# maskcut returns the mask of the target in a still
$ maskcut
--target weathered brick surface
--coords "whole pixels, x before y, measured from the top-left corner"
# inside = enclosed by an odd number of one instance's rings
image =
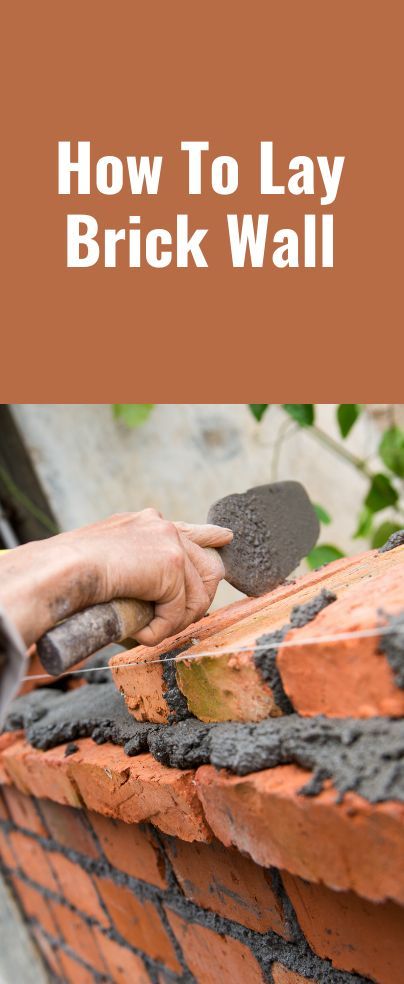
[[[404,568],[404,546],[383,554],[369,552],[357,558],[346,558],[308,576],[298,580],[296,593],[271,597],[267,606],[210,637],[208,647],[204,641],[192,647],[192,659],[187,660],[186,653],[180,656],[177,665],[177,681],[192,713],[204,721],[257,721],[280,712],[270,688],[263,680],[254,663],[254,653],[257,642],[262,636],[288,625],[292,607],[309,602],[324,587],[333,592],[340,598],[354,590],[356,584],[379,576],[392,569],[401,585]],[[295,650],[290,650],[291,664],[297,659]],[[316,646],[315,657],[319,662],[319,652]],[[203,656],[207,648],[213,655]],[[307,630],[318,623],[316,619]],[[333,610],[332,604],[326,611]],[[312,678],[308,672],[307,681]]]
[[[50,851],[47,856],[59,887],[59,892],[66,901],[81,911],[87,916],[98,921],[102,925],[108,925],[108,921],[101,906],[97,893],[89,874],[75,863],[61,854]]]
[[[402,564],[380,576],[350,589],[340,599],[319,613],[314,621],[301,629],[291,631],[285,638],[285,642],[295,642],[293,647],[279,650],[277,661],[284,687],[295,709],[304,716],[322,714],[341,717],[404,716],[404,691],[399,689],[392,669],[386,657],[380,650],[381,637],[377,633],[377,627],[386,624],[387,615],[404,611],[403,568]],[[371,637],[340,639],[317,644],[316,639],[355,631],[376,629],[376,635]],[[404,559],[404,548],[397,548]]]
[[[110,864],[117,869],[133,877],[144,881],[161,888],[166,887],[167,881],[165,874],[165,867],[158,847],[149,830],[137,824],[128,824],[101,816],[92,812],[89,817],[99,840],[103,851]]]
[[[32,929],[32,933],[38,948],[47,965],[56,977],[69,981],[68,976],[64,977],[62,965],[59,958],[61,951],[57,948],[52,946],[48,939],[38,926],[34,926]]]
[[[57,937],[57,926],[46,898],[42,893],[17,876],[13,875],[11,879],[13,887],[27,917],[38,921],[47,934],[53,937]]]
[[[64,756],[65,746],[59,746],[44,752],[33,748],[25,741],[21,739],[4,750],[2,754],[2,762],[9,781],[13,782],[21,792],[38,797],[50,797],[57,802],[76,807],[81,806],[82,802],[76,790],[69,777],[69,770],[68,759]]]
[[[271,969],[273,984],[320,984],[320,982],[311,977],[311,978],[304,977],[300,974],[287,968],[278,962],[274,962]]]
[[[114,984],[150,984],[150,977],[141,958],[125,947],[121,945],[98,930],[94,930],[98,945],[103,957],[109,974]]]
[[[270,872],[257,865],[250,859],[241,855],[238,851],[226,849],[217,840],[209,844],[189,844],[177,839],[166,840],[166,848],[177,878],[186,897],[199,905],[261,933],[271,930],[289,940],[290,935],[281,900],[274,887]]]
[[[99,852],[89,824],[82,810],[66,806],[44,799],[40,805],[40,810],[50,837],[67,849],[73,850],[93,859],[99,857]]]
[[[375,904],[360,898],[353,893],[335,892],[322,885],[314,885],[284,872],[283,877],[284,885],[293,904],[300,925],[312,949],[320,956],[331,960],[335,968],[358,973],[384,984],[391,984],[400,979],[404,965],[404,909],[391,902]]]
[[[264,980],[262,971],[257,961],[249,949],[241,942],[226,935],[220,935],[205,927],[186,921],[167,908],[167,914],[170,924],[183,951],[187,965],[195,977],[199,984],[211,984],[215,981],[219,981],[223,984],[233,984],[246,981],[250,984],[261,984]]]
[[[121,747],[107,744],[98,746],[90,738],[77,742],[78,750],[74,755],[65,756],[65,744],[44,752],[34,749],[22,739],[3,752],[4,767],[10,780],[23,792],[42,797],[50,796],[58,802],[73,806],[85,806],[90,810],[131,823],[151,819],[151,822],[166,833],[177,835],[189,840],[209,840],[210,836],[195,788],[193,771],[166,768],[158,763],[148,754],[128,758]]]
[[[167,653],[187,645],[191,646],[195,637],[200,641],[206,640],[213,634],[238,621],[246,615],[259,610],[267,605],[269,594],[259,598],[243,599],[207,615],[197,623],[192,624],[185,629],[154,647],[141,646],[112,657],[109,662],[112,669],[112,677],[118,689],[122,691],[129,710],[137,720],[147,720],[159,723],[167,723],[170,716],[170,709],[165,699],[166,685],[164,680],[162,664],[154,662]],[[283,585],[279,590],[286,593],[293,592],[293,585]],[[271,597],[276,593],[272,592]]]
[[[70,955],[62,951],[58,951],[58,958],[60,962],[63,974],[63,980],[71,984],[95,984],[95,977],[92,972],[76,960]]]
[[[17,865],[17,861],[12,851],[12,850],[8,835],[6,835],[0,828],[0,859],[5,866],[9,868],[14,869]]]
[[[93,930],[78,913],[73,912],[65,906],[51,899],[49,903],[61,937],[64,942],[85,962],[100,973],[106,973],[106,967],[105,962],[99,950]]]
[[[210,837],[195,788],[193,771],[170,769],[158,763],[147,753],[128,759],[122,748],[107,744],[99,746],[88,739],[79,743],[79,751],[67,759],[69,773],[79,794],[88,809],[132,823],[150,819],[152,823],[167,833],[181,836],[190,840],[206,840]]]
[[[56,880],[49,862],[48,857],[41,844],[19,831],[11,831],[7,836],[13,854],[17,860],[17,865],[24,873],[28,877],[43,887],[52,891],[57,891],[58,888]]]
[[[116,930],[130,945],[140,949],[156,960],[168,966],[172,971],[180,973],[181,967],[177,959],[173,946],[156,908],[151,901],[140,901],[128,888],[119,886],[109,879],[103,878],[96,878],[96,883]]]
[[[46,829],[33,801],[31,797],[23,794],[13,786],[5,786],[3,793],[9,815],[16,825],[39,835],[46,835]]]
[[[0,735],[0,784],[4,785],[12,782],[3,764],[3,753],[10,747],[18,742],[23,736],[23,731],[17,732],[5,732]]]
[[[299,796],[299,791],[312,775],[291,764],[238,778],[205,765],[197,771],[196,780],[206,817],[215,835],[227,846],[233,845],[249,854],[258,864],[275,866],[312,881],[322,881],[332,887],[343,890],[351,889],[366,898],[377,900],[388,898],[404,903],[404,873],[401,861],[404,850],[404,804],[389,802],[372,804],[353,793],[346,793],[343,802],[338,803],[336,793],[330,786],[316,797]]]

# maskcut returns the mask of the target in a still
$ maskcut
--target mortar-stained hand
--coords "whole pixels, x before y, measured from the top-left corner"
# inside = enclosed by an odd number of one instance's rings
[[[137,640],[147,645],[153,645],[201,617],[208,609],[224,572],[222,561],[216,551],[205,548],[220,547],[231,541],[233,535],[230,530],[211,525],[195,525],[168,522],[156,509],[147,509],[140,512],[118,514],[91,525],[41,541],[23,545],[0,557],[0,601],[19,630],[28,647],[58,621],[83,608],[120,597],[137,598],[155,602],[155,616],[152,622],[137,635]]]

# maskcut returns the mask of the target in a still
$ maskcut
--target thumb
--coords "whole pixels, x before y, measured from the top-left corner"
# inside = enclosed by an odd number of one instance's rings
[[[174,524],[179,532],[188,538],[187,539],[201,547],[213,547],[218,548],[230,542],[233,538],[233,533],[230,529],[210,524],[190,524],[182,522],[178,522]]]

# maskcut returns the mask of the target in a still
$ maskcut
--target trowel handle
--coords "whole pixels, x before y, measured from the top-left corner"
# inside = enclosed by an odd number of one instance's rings
[[[131,599],[119,599],[110,602],[96,605],[79,612],[57,625],[42,636],[37,645],[38,655],[45,670],[52,676],[57,676],[66,671],[72,666],[86,658],[104,646],[133,636],[152,621],[154,610],[152,603]]]

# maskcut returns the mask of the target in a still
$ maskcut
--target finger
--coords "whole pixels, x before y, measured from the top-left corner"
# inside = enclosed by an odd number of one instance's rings
[[[233,539],[233,533],[230,529],[210,524],[191,524],[180,522],[174,523],[179,532],[185,535],[190,541],[195,543],[202,547],[218,547],[223,546],[228,543]]]
[[[177,571],[170,582],[168,589],[165,593],[162,600],[155,604],[155,615],[151,622],[135,636],[136,641],[144,645],[153,646],[180,630],[185,625],[186,611],[186,588],[185,567],[184,563],[184,568]],[[185,563],[187,562],[187,557],[185,557]]]
[[[192,542],[184,535],[180,535],[186,552],[200,576],[208,593],[210,599],[209,604],[213,599],[220,581],[225,576],[225,572],[223,562],[220,556],[215,549],[207,548],[203,548]]]
[[[192,561],[187,555],[185,566],[186,609],[185,614],[186,621],[184,627],[204,616],[208,609],[210,604],[211,598],[197,568]]]

